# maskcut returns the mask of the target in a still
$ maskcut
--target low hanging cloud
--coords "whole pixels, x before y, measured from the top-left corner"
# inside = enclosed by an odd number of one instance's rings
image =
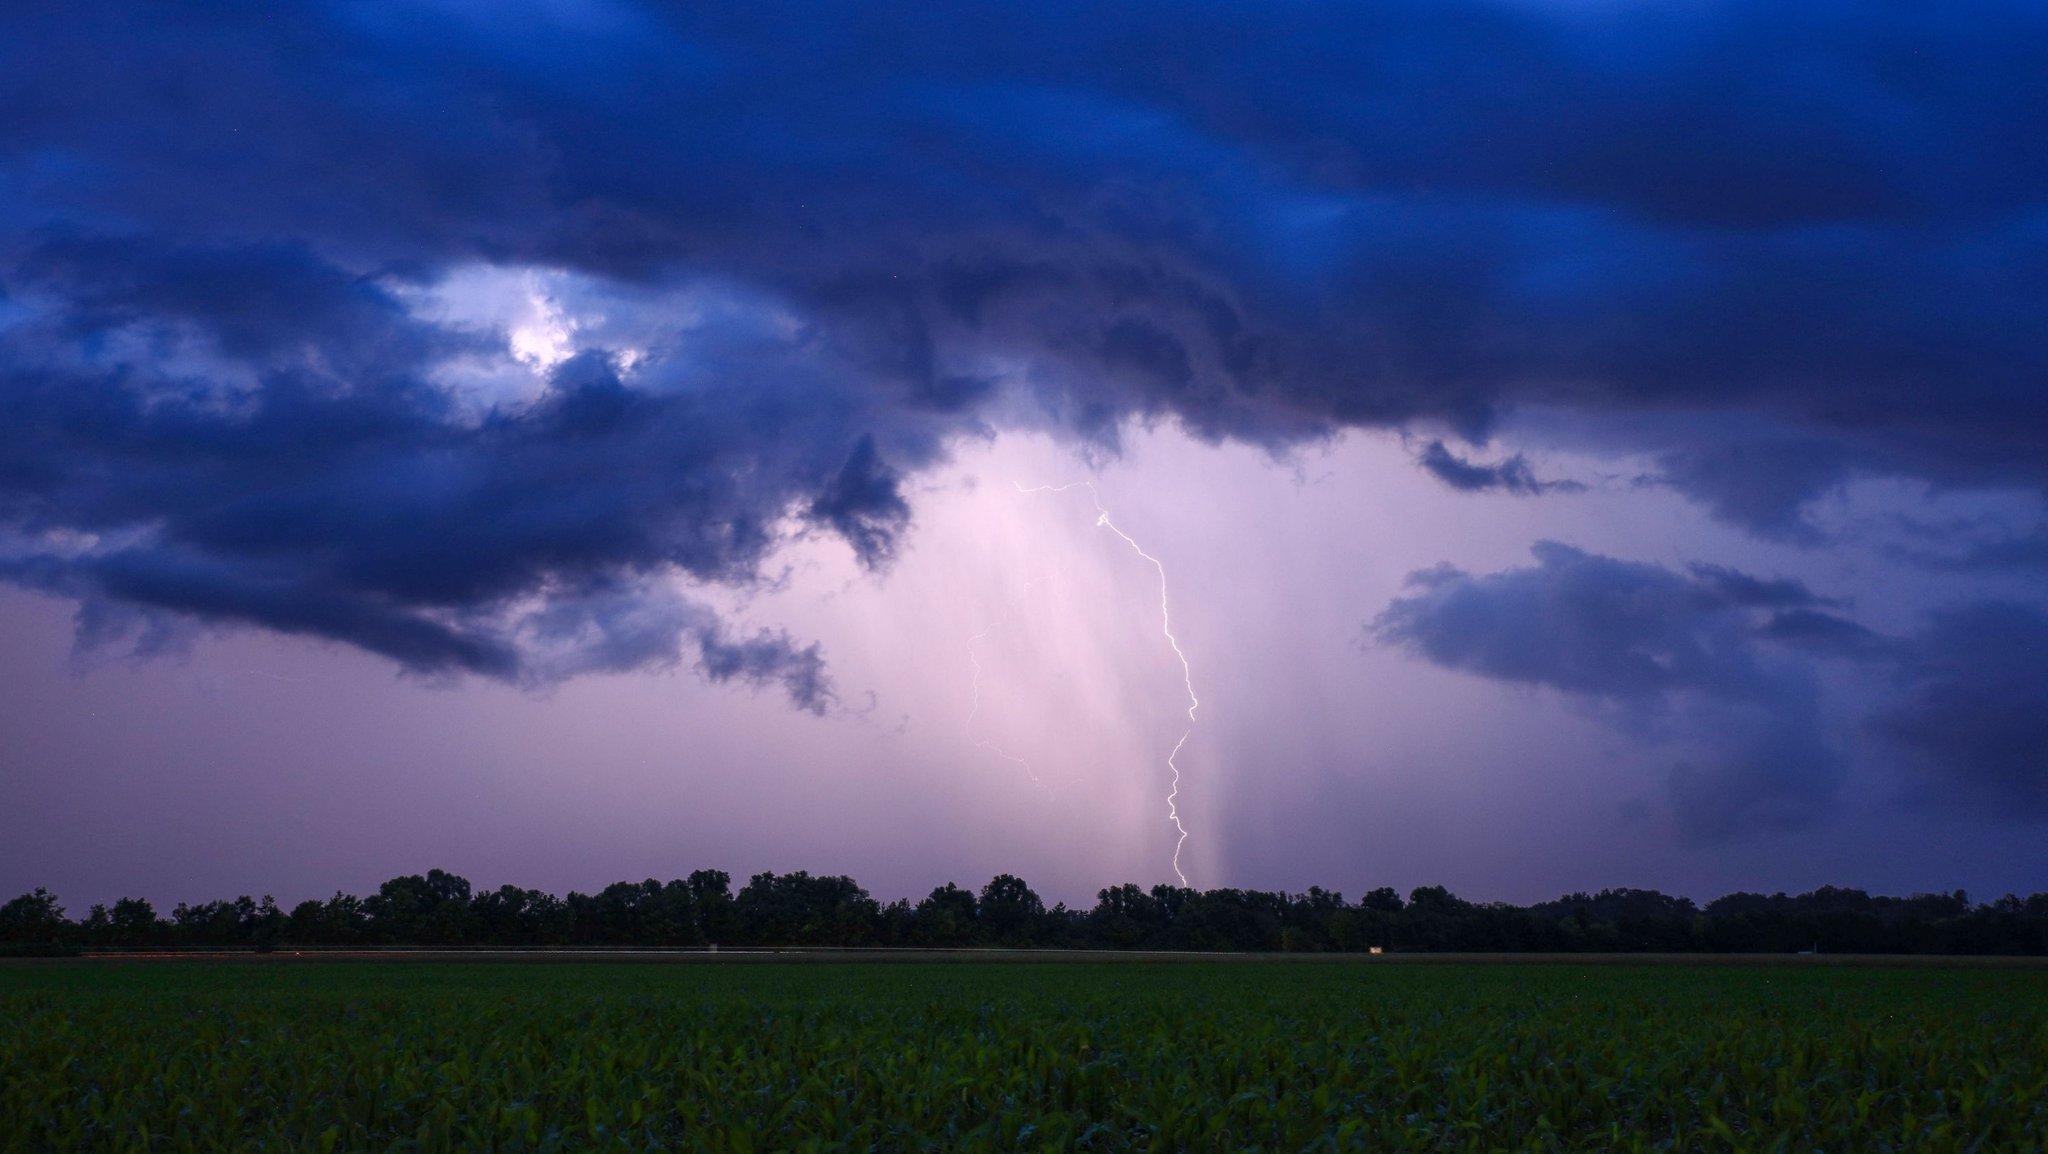
[[[1422,467],[1451,488],[1468,493],[1501,492],[1523,496],[1532,496],[1555,492],[1581,492],[1586,486],[1576,481],[1539,479],[1523,454],[1517,453],[1495,464],[1478,463],[1457,456],[1439,440],[1432,440],[1417,458]]]
[[[1051,11],[985,4],[848,9],[802,4],[304,4],[191,12],[138,2],[75,6],[27,0],[0,20],[0,574],[108,608],[333,638],[424,671],[528,680],[685,659],[810,695],[816,652],[794,641],[730,658],[701,630],[580,627],[593,651],[565,656],[519,625],[540,605],[644,596],[650,621],[677,584],[747,585],[781,542],[822,528],[880,569],[911,522],[899,480],[1002,421],[1113,446],[1130,421],[1170,417],[1199,436],[1277,446],[1354,426],[1447,429],[1469,442],[1538,409],[1575,439],[1658,460],[1659,477],[1721,518],[1778,540],[1812,541],[1811,501],[1862,475],[2048,490],[2048,285],[2040,200],[2048,159],[2011,143],[2048,134],[2038,75],[2048,16],[2032,4],[1896,11],[1817,1],[1638,7],[1432,0],[1354,7],[1132,3]],[[1457,488],[1526,495],[1559,490],[1518,459],[1476,464],[1437,446],[1422,465]],[[544,321],[473,324],[474,285],[545,283]]]
[[[1818,439],[1762,435],[1751,439],[1710,441],[1665,452],[1661,458],[1664,482],[1697,499],[1717,519],[1749,529],[1763,538],[1802,544],[1816,543],[1821,535],[1805,514],[1813,499],[1838,489],[1854,475],[1854,463],[1840,446]]]
[[[1700,566],[1687,573],[1596,555],[1550,540],[1534,545],[1535,566],[1479,576],[1446,566],[1410,575],[1411,594],[1393,602],[1372,624],[1373,633],[1437,664],[1497,679],[1541,685],[1618,702],[1654,702],[1676,692],[1694,692],[1732,699],[1766,698],[1779,683],[1759,644],[1786,611],[1816,615],[1824,602],[1801,583],[1786,579],[1765,580],[1721,567]]]
[[[1694,843],[1717,842],[1755,831],[1799,828],[1825,815],[1846,767],[1839,739],[1824,730],[1817,662],[1843,661],[1879,674],[1891,687],[1865,704],[1864,727],[1916,773],[1909,803],[1992,810],[2025,821],[2048,816],[2048,614],[2017,604],[1984,601],[1936,612],[1922,629],[1902,637],[1883,636],[1839,614],[1840,606],[1793,579],[1760,577],[1714,564],[1678,570],[1594,554],[1555,542],[1539,542],[1534,565],[1481,576],[1444,566],[1410,575],[1410,592],[1389,604],[1368,627],[1371,637],[1438,666],[1498,681],[1556,690],[1655,745],[1690,749],[1670,766],[1666,790],[1681,834]]]
[[[1795,580],[1764,579],[1722,567],[1698,566],[1687,572],[1596,555],[1555,542],[1539,542],[1533,549],[1536,565],[1483,576],[1445,567],[1410,575],[1410,593],[1392,602],[1370,625],[1371,636],[1439,666],[1505,682],[1546,687],[1597,705],[1628,729],[1698,751],[1671,766],[1667,785],[1679,831],[1695,844],[1725,840],[1743,832],[1803,827],[1823,814],[1843,773],[1843,759],[1819,729],[1818,688],[1809,668],[1773,646],[1789,615],[1853,632],[1857,627],[1824,611],[1828,603]]]
[[[1938,570],[1978,574],[2022,574],[2048,569],[2048,526],[2017,530],[2001,527],[1985,533],[1970,525],[1929,527],[1913,524],[1906,526],[1915,543],[1893,549],[1899,559]]]
[[[1921,791],[1928,801],[1959,804],[2010,818],[2048,820],[2048,616],[2031,607],[2003,602],[1984,602],[1938,612],[1925,629],[1902,646],[1895,673],[1901,689],[1898,699],[1875,715],[1870,725],[1879,737],[1904,753],[1922,774]]]
[[[694,670],[711,682],[781,687],[795,707],[822,717],[837,700],[819,644],[799,645],[785,632],[763,628],[739,637],[716,613],[665,588],[599,588],[577,595],[552,594],[538,608],[517,621],[515,633],[527,658],[529,679],[547,683],[591,673],[618,673],[674,667],[688,650],[697,654]]]

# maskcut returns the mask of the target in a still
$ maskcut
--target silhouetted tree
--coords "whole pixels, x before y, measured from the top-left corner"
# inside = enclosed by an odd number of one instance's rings
[[[731,875],[722,870],[698,870],[691,873],[686,882],[702,939],[711,943],[734,940],[735,929],[734,900],[730,890]]]
[[[1091,910],[1048,909],[1026,883],[1010,874],[994,877],[978,894],[948,883],[918,902],[879,903],[849,877],[759,873],[735,896],[724,871],[698,870],[684,880],[618,882],[593,895],[572,892],[564,898],[511,886],[473,895],[466,879],[435,869],[389,880],[366,900],[339,891],[327,901],[304,901],[286,913],[269,896],[177,905],[166,921],[140,898],[94,906],[74,924],[47,889],[35,889],[0,906],[0,943],[11,952],[58,952],[79,948],[266,949],[276,945],[588,946],[966,944],[1194,950],[1317,950],[1708,951],[2048,954],[2048,892],[1973,905],[1965,892],[1888,897],[1832,886],[1798,895],[1731,893],[1704,906],[1650,890],[1620,888],[1571,894],[1527,907],[1465,901],[1440,886],[1417,887],[1405,901],[1389,887],[1373,889],[1354,907],[1339,893],[1312,886],[1306,893],[1125,885],[1103,888]]]
[[[1113,948],[1131,948],[1139,946],[1164,931],[1165,923],[1164,913],[1155,899],[1135,885],[1127,883],[1098,891],[1098,904],[1087,916],[1087,930],[1092,942]]]
[[[958,947],[972,944],[977,940],[979,904],[973,892],[949,882],[935,889],[915,907],[912,928],[912,944],[934,947]]]
[[[852,878],[841,876],[813,876],[804,871],[782,875],[766,872],[754,875],[734,900],[733,913],[741,942],[754,945],[872,945],[879,906]]]
[[[1009,874],[1000,874],[990,880],[980,893],[978,917],[983,942],[1011,946],[1023,946],[1033,944],[1046,911],[1042,899],[1021,879]]]
[[[570,942],[574,933],[569,910],[563,901],[548,893],[506,885],[497,890],[479,894],[472,900],[471,911],[480,944],[506,947],[556,946]]]
[[[143,949],[160,945],[164,928],[150,902],[142,899],[122,898],[115,902],[110,912],[110,924],[109,945],[125,949]]]
[[[1361,900],[1361,908],[1386,913],[1399,913],[1405,908],[1405,904],[1396,890],[1391,887],[1381,887],[1368,892]]]
[[[363,901],[363,910],[377,939],[391,944],[456,945],[469,939],[471,886],[465,878],[434,868],[424,876],[412,875],[392,879],[382,884],[377,894]]]
[[[68,936],[64,912],[55,895],[42,887],[37,888],[0,906],[0,942],[59,942]]]

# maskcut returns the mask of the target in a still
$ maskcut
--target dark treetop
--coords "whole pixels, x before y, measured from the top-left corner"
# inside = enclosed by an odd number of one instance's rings
[[[617,882],[596,894],[555,895],[508,885],[477,893],[463,877],[434,870],[389,880],[367,898],[342,893],[283,910],[269,897],[177,905],[166,920],[140,898],[93,906],[82,920],[67,919],[55,896],[40,888],[0,906],[0,954],[99,950],[428,946],[449,948],[774,946],[1019,947],[1227,951],[1794,952],[1933,954],[2048,954],[2048,892],[1973,905],[1963,891],[1898,898],[1827,886],[1803,895],[1734,893],[1704,905],[1648,890],[1610,889],[1522,907],[1462,900],[1442,887],[1418,887],[1405,900],[1391,888],[1374,889],[1355,904],[1316,886],[1303,893],[1124,885],[1102,889],[1093,909],[1048,908],[1023,880],[1005,873],[977,893],[948,882],[917,902],[880,903],[850,877],[760,872],[734,894],[727,872],[701,869],[678,881]]]

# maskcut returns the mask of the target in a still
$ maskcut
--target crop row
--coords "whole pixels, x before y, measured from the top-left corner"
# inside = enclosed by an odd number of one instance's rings
[[[2037,1147],[2048,1133],[2048,973],[1526,966],[1487,968],[1256,965],[692,967],[344,964],[122,967],[86,964],[0,973],[0,1150],[1087,1150],[1993,1150]]]

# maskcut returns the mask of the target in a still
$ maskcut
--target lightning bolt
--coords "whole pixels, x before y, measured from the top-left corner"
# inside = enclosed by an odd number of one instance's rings
[[[1172,859],[1172,867],[1184,888],[1189,882],[1179,864],[1188,833],[1178,813],[1177,799],[1182,777],[1175,761],[1192,732],[1200,702],[1193,687],[1190,663],[1171,627],[1166,571],[1161,561],[1144,550],[1137,541],[1115,524],[1094,483],[1084,480],[1057,486],[1050,485],[1026,488],[1019,483],[1012,482],[1020,493],[1060,493],[1076,488],[1087,488],[1097,512],[1096,526],[1107,528],[1154,568],[1159,578],[1162,632],[1182,666],[1184,683],[1189,703],[1186,712],[1189,726],[1174,745],[1166,760],[1171,776],[1171,784],[1166,800],[1168,816],[1178,835]]]
[[[980,685],[983,668],[977,653],[979,643],[1009,621],[1023,597],[1039,581],[1035,580],[1026,583],[999,618],[968,639],[967,646],[969,660],[973,670],[972,681],[972,706],[966,721],[966,737],[976,749],[988,751],[1000,758],[1018,764],[1031,779],[1034,785],[1042,788],[1043,784],[1027,759],[1010,753],[991,739],[975,737],[975,723],[980,709]]]

